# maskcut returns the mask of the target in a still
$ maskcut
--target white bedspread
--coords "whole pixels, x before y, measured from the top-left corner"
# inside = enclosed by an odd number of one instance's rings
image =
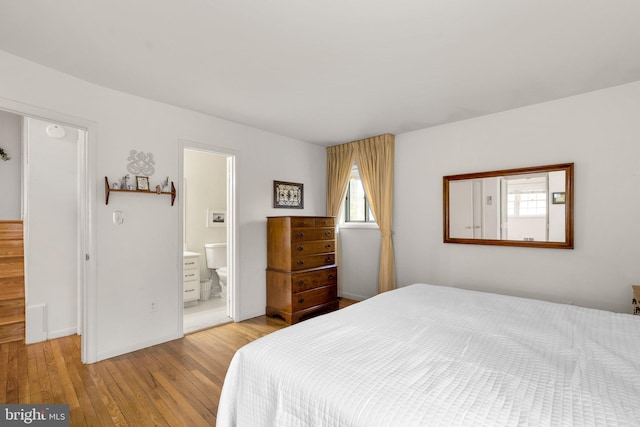
[[[330,314],[312,319],[278,331],[244,346],[235,355],[226,376],[217,416],[218,426],[498,426],[613,426],[640,425],[640,317],[533,300],[421,284],[417,284],[383,294]]]

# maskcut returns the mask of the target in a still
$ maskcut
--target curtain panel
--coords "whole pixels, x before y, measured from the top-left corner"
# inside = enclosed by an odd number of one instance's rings
[[[352,166],[355,159],[355,153],[352,145],[346,144],[342,145],[327,147],[327,216],[334,216],[339,219],[341,205],[346,194],[347,186]],[[338,222],[336,220],[336,263],[338,267],[338,295],[342,295],[341,276],[341,265],[342,261],[340,237]]]
[[[381,243],[378,291],[380,293],[396,288],[394,253],[392,239],[393,182],[394,170],[394,148],[395,136],[390,133],[327,148],[327,173],[328,177],[327,194],[327,209],[328,215],[337,216],[345,196],[350,172],[353,162],[357,162],[363,185],[372,211],[381,232]]]

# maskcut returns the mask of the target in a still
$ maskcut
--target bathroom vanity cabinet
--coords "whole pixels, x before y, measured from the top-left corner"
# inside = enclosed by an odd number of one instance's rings
[[[184,252],[183,257],[184,266],[183,267],[183,300],[185,303],[197,301],[200,297],[200,264],[199,260],[200,254],[193,252]]]
[[[267,291],[266,315],[282,317],[290,325],[309,317],[338,309],[337,286],[337,267],[335,263],[335,217],[282,216],[284,217],[267,217],[267,269],[266,273]]]

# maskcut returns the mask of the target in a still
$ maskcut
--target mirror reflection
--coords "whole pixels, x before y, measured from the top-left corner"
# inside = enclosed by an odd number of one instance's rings
[[[572,194],[573,164],[563,164],[452,176],[444,177],[445,213],[445,242],[456,243],[499,244],[504,245],[573,248],[572,211]]]

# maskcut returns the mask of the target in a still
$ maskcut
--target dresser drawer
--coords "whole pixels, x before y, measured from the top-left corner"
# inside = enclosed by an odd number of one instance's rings
[[[292,228],[303,227],[314,227],[316,226],[315,222],[316,218],[310,217],[291,217],[290,222],[290,224]]]
[[[293,293],[296,293],[323,286],[337,284],[337,268],[332,268],[324,269],[306,273],[294,273],[289,276],[291,282],[291,289]]]
[[[311,242],[299,242],[293,245],[292,246],[292,256],[298,256],[314,254],[328,253],[335,252],[335,241],[313,241]]]
[[[292,228],[303,227],[335,227],[335,217],[291,217],[290,222]]]
[[[329,286],[323,287],[298,293],[293,296],[292,307],[294,312],[306,309],[315,306],[335,301],[337,297],[337,285],[331,285]]]
[[[331,227],[335,228],[335,218],[333,217],[325,217],[321,218],[315,218],[314,222],[316,227]]]
[[[270,285],[267,290],[267,300],[272,296],[277,296],[277,299],[289,300],[293,294],[320,287],[337,284],[337,267],[331,267],[329,268],[323,268],[297,273],[292,273],[267,270],[267,281]]]
[[[305,241],[326,240],[335,240],[335,228],[314,228],[310,229],[298,228],[296,229],[292,229],[292,233],[291,238],[293,242]]]
[[[296,271],[324,266],[331,266],[335,264],[335,253],[330,253],[328,254],[310,255],[306,256],[294,257],[292,260],[291,270]]]

